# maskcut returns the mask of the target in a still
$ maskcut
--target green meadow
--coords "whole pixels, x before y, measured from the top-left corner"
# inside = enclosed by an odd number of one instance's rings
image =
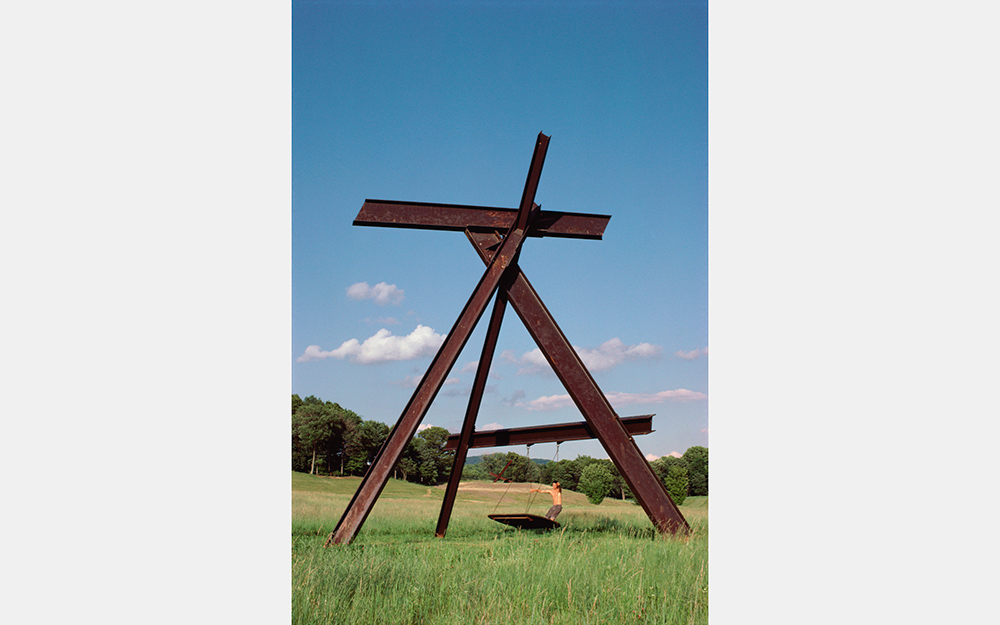
[[[543,624],[638,623],[700,624],[708,622],[708,497],[688,497],[680,508],[693,530],[688,538],[658,536],[642,509],[630,501],[606,500],[595,506],[582,494],[564,490],[563,511],[558,518],[561,527],[551,531],[519,530],[490,521],[487,513],[545,513],[552,501],[547,495],[528,494],[531,485],[469,481],[461,484],[445,539],[433,537],[445,486],[430,487],[391,479],[352,544],[322,547],[359,485],[361,478],[327,478],[292,472],[292,622],[298,624],[358,623],[371,624]]]

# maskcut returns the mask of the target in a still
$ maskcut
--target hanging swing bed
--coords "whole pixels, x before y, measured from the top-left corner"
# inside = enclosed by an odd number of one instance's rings
[[[546,517],[526,513],[524,514],[489,514],[488,518],[503,524],[515,527],[519,529],[551,529],[560,527],[559,523]]]
[[[502,524],[521,529],[552,529],[560,527],[559,523],[544,516],[535,515],[528,512],[534,499],[533,495],[529,496],[528,505],[524,513],[502,514],[495,513],[510,487],[512,480],[506,480],[508,485],[494,509],[494,513],[487,515],[490,519]],[[509,461],[499,475],[495,475],[494,483],[501,478],[503,472],[513,461]],[[531,444],[528,444],[526,457],[531,463],[530,454]],[[561,443],[557,442],[554,460],[558,458],[558,450]]]
[[[554,461],[558,459],[559,445],[563,442],[571,440],[584,440],[598,438],[588,421],[579,422],[473,432],[466,449],[472,448],[498,447],[522,444],[527,444],[530,453],[530,445],[535,443],[552,442],[557,444]],[[505,514],[497,514],[496,511],[503,499],[503,494],[492,514],[486,515],[491,520],[520,529],[550,529],[560,527],[559,523],[544,516],[529,514],[531,501],[525,513]],[[652,414],[620,418],[620,422],[625,428],[629,437],[652,433]],[[447,515],[451,515],[447,492],[442,514],[445,521],[439,521],[437,536],[443,536],[447,525]],[[451,434],[443,448],[446,451],[459,450],[462,434]],[[508,487],[513,480],[503,475],[513,461],[511,460],[497,473],[490,473],[494,478],[494,483],[500,480],[508,482]],[[459,456],[464,462],[464,454]]]

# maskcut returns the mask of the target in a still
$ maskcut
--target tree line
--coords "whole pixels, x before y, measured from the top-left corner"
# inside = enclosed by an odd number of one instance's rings
[[[390,433],[390,427],[380,422],[367,420],[334,402],[324,401],[312,395],[304,399],[292,394],[292,470],[306,473],[345,476],[363,476]],[[502,472],[503,480],[549,484],[558,480],[564,489],[584,493],[592,503],[599,504],[605,497],[631,499],[633,494],[611,460],[579,455],[573,460],[553,460],[542,464],[516,452],[484,454],[479,463],[464,465],[462,479],[493,479]],[[440,426],[421,430],[408,444],[393,470],[397,478],[424,484],[436,484],[449,479],[455,451],[443,451],[450,433]],[[654,471],[663,482],[675,503],[681,505],[686,496],[708,495],[708,448],[693,445],[680,457],[664,456],[650,463]]]

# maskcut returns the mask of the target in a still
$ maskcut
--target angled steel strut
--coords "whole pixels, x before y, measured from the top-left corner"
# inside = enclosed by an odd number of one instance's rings
[[[474,427],[504,314],[508,302],[520,318],[585,418],[585,427],[572,429],[573,438],[598,438],[656,528],[663,533],[687,533],[690,527],[636,445],[629,430],[641,433],[638,428],[624,426],[516,262],[526,237],[558,237],[600,239],[611,216],[541,211],[534,200],[550,137],[539,133],[518,209],[372,200],[366,200],[354,223],[358,225],[464,231],[487,268],[482,277],[382,447],[325,546],[350,543],[366,519],[405,448],[409,443],[493,295],[497,294],[461,433],[455,443],[456,454],[435,535],[445,536],[467,452],[475,436]]]

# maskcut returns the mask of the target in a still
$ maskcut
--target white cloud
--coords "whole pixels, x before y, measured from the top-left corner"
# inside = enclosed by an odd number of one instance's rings
[[[702,355],[708,356],[708,347],[700,349],[696,349],[686,352],[679,350],[674,354],[676,357],[687,360],[694,360],[698,358]]]
[[[545,371],[551,372],[551,367],[538,347],[532,350],[523,354],[517,362],[525,366],[518,370],[518,374],[527,374]]]
[[[476,431],[487,431],[491,430],[504,429],[504,426],[498,423],[494,422],[476,428]]]
[[[667,457],[682,458],[682,453],[675,451],[673,451],[665,456],[658,456],[650,453],[645,456],[646,459],[651,462],[663,457]]]
[[[656,345],[645,343],[626,345],[617,337],[605,342],[596,348],[573,347],[588,370],[592,372],[608,370],[624,362],[638,360],[659,358],[662,354],[662,348]],[[551,371],[549,364],[540,350],[536,348],[520,356],[518,363],[524,365],[517,373],[522,374]],[[501,356],[511,357],[508,353],[504,352]]]
[[[688,401],[704,399],[708,397],[705,394],[684,389],[662,391],[657,393],[605,393],[606,397],[611,404],[620,405],[661,403],[668,401]],[[544,396],[524,404],[517,404],[531,410],[546,411],[573,405],[573,401],[568,394],[560,395]]]
[[[524,390],[519,389],[514,391],[510,397],[504,398],[500,401],[505,405],[509,406],[513,406],[518,405],[520,401],[526,397],[526,394]]]
[[[356,363],[368,364],[391,361],[409,360],[433,355],[444,341],[445,336],[437,333],[431,328],[419,324],[408,336],[394,336],[385,327],[362,343],[355,339],[348,340],[335,350],[323,351],[318,345],[310,345],[297,360],[304,362],[332,357],[340,359],[347,358]]]
[[[404,298],[404,291],[395,285],[391,285],[381,282],[373,287],[369,286],[367,282],[362,282],[351,285],[347,289],[347,296],[352,299],[359,300],[371,299],[381,306],[390,303],[399,305]]]
[[[707,396],[700,392],[691,391],[686,389],[676,389],[663,391],[656,393],[622,393],[614,392],[605,394],[608,400],[614,405],[646,404],[655,403],[662,403],[666,401],[688,401],[705,399]]]
[[[567,394],[563,395],[544,396],[531,401],[526,404],[527,409],[541,411],[552,410],[573,405],[571,397]]]
[[[418,432],[434,427],[438,427],[431,424],[422,424],[418,426],[417,431]]]
[[[513,351],[513,350],[509,349],[502,351],[496,360],[512,364],[517,364],[518,360]]]
[[[574,347],[587,367],[591,371],[602,371],[607,370],[625,361],[656,358],[660,356],[663,348],[648,343],[626,346],[619,338],[613,338],[603,344],[596,349]]]

